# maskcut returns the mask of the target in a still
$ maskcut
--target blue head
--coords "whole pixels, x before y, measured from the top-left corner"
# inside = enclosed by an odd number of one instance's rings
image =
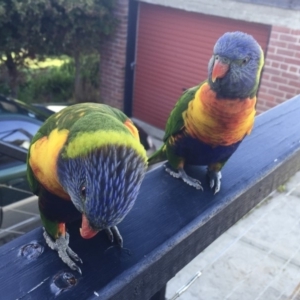
[[[106,145],[87,154],[87,155],[69,159],[61,158],[58,161],[58,175],[60,182],[70,197],[77,210],[82,213],[82,226],[81,235],[85,238],[90,238],[95,235],[98,231],[116,225],[123,220],[132,207],[137,196],[146,168],[145,160],[131,148],[124,146],[110,145]]]
[[[208,68],[209,76],[208,81],[211,87],[217,94],[217,98],[227,98],[234,99],[238,98],[242,99],[255,96],[256,94],[259,83],[261,70],[264,62],[263,52],[260,46],[252,36],[241,32],[228,32],[219,38],[214,47],[213,55],[209,62]]]

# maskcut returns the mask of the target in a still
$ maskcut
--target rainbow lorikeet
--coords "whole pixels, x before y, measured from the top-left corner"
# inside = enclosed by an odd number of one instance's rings
[[[84,103],[68,107],[50,117],[42,126],[32,140],[28,155],[28,177],[32,190],[38,197],[39,210],[44,228],[44,236],[49,247],[57,251],[62,260],[72,269],[81,272],[79,267],[72,261],[81,261],[77,254],[73,252],[68,245],[69,239],[65,224],[74,220],[82,218],[82,225],[80,231],[82,237],[87,239],[92,237],[102,229],[106,231],[111,241],[115,238],[122,247],[122,238],[116,226],[123,219],[133,206],[147,167],[147,158],[145,150],[139,141],[138,131],[130,119],[120,111],[104,104]]]
[[[180,178],[188,184],[198,189],[202,189],[200,181],[190,177],[184,171],[185,164],[198,165],[206,165],[210,186],[216,194],[221,188],[221,169],[230,157],[236,150],[245,136],[251,132],[254,123],[256,100],[256,95],[259,84],[261,72],[264,62],[263,50],[252,36],[241,32],[228,32],[219,38],[214,47],[212,56],[208,65],[208,79],[197,86],[185,91],[170,114],[166,126],[163,146],[148,159],[150,165],[167,159],[170,167],[166,165],[166,171],[175,178]]]

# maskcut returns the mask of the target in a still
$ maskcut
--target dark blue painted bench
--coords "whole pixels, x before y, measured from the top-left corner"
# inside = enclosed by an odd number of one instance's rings
[[[221,191],[214,197],[205,180],[205,168],[195,167],[189,169],[189,173],[201,180],[204,186],[204,192],[198,191],[171,177],[160,167],[147,173],[134,208],[119,226],[124,239],[124,249],[120,249],[116,246],[109,243],[104,233],[100,233],[92,240],[83,240],[78,233],[79,224],[72,224],[69,228],[71,235],[70,247],[83,259],[82,276],[69,270],[61,261],[55,252],[45,246],[41,227],[5,245],[0,248],[0,298],[5,299],[85,299],[110,299],[123,300],[163,299],[165,285],[176,273],[225,231],[242,217],[272,191],[300,169],[300,96],[296,97],[257,117],[253,132],[243,143],[224,168]],[[35,252],[27,245],[35,244]],[[40,250],[41,255],[34,257]]]

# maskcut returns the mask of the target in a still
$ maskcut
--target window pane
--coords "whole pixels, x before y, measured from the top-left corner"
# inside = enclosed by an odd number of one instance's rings
[[[29,122],[27,122],[23,120],[6,120],[4,121],[0,121],[0,140],[11,143],[17,146],[24,147],[22,148],[28,149],[32,138],[38,130],[40,126],[40,125]]]

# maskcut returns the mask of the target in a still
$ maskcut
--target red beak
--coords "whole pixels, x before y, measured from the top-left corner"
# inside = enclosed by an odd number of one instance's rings
[[[80,233],[83,239],[89,239],[95,236],[95,235],[99,232],[93,229],[89,226],[89,223],[85,214],[82,214],[82,227],[80,229]]]
[[[216,82],[214,81],[218,78],[223,78],[226,74],[229,69],[229,64],[224,63],[221,61],[220,60],[216,60],[213,67],[212,74],[212,82]]]

